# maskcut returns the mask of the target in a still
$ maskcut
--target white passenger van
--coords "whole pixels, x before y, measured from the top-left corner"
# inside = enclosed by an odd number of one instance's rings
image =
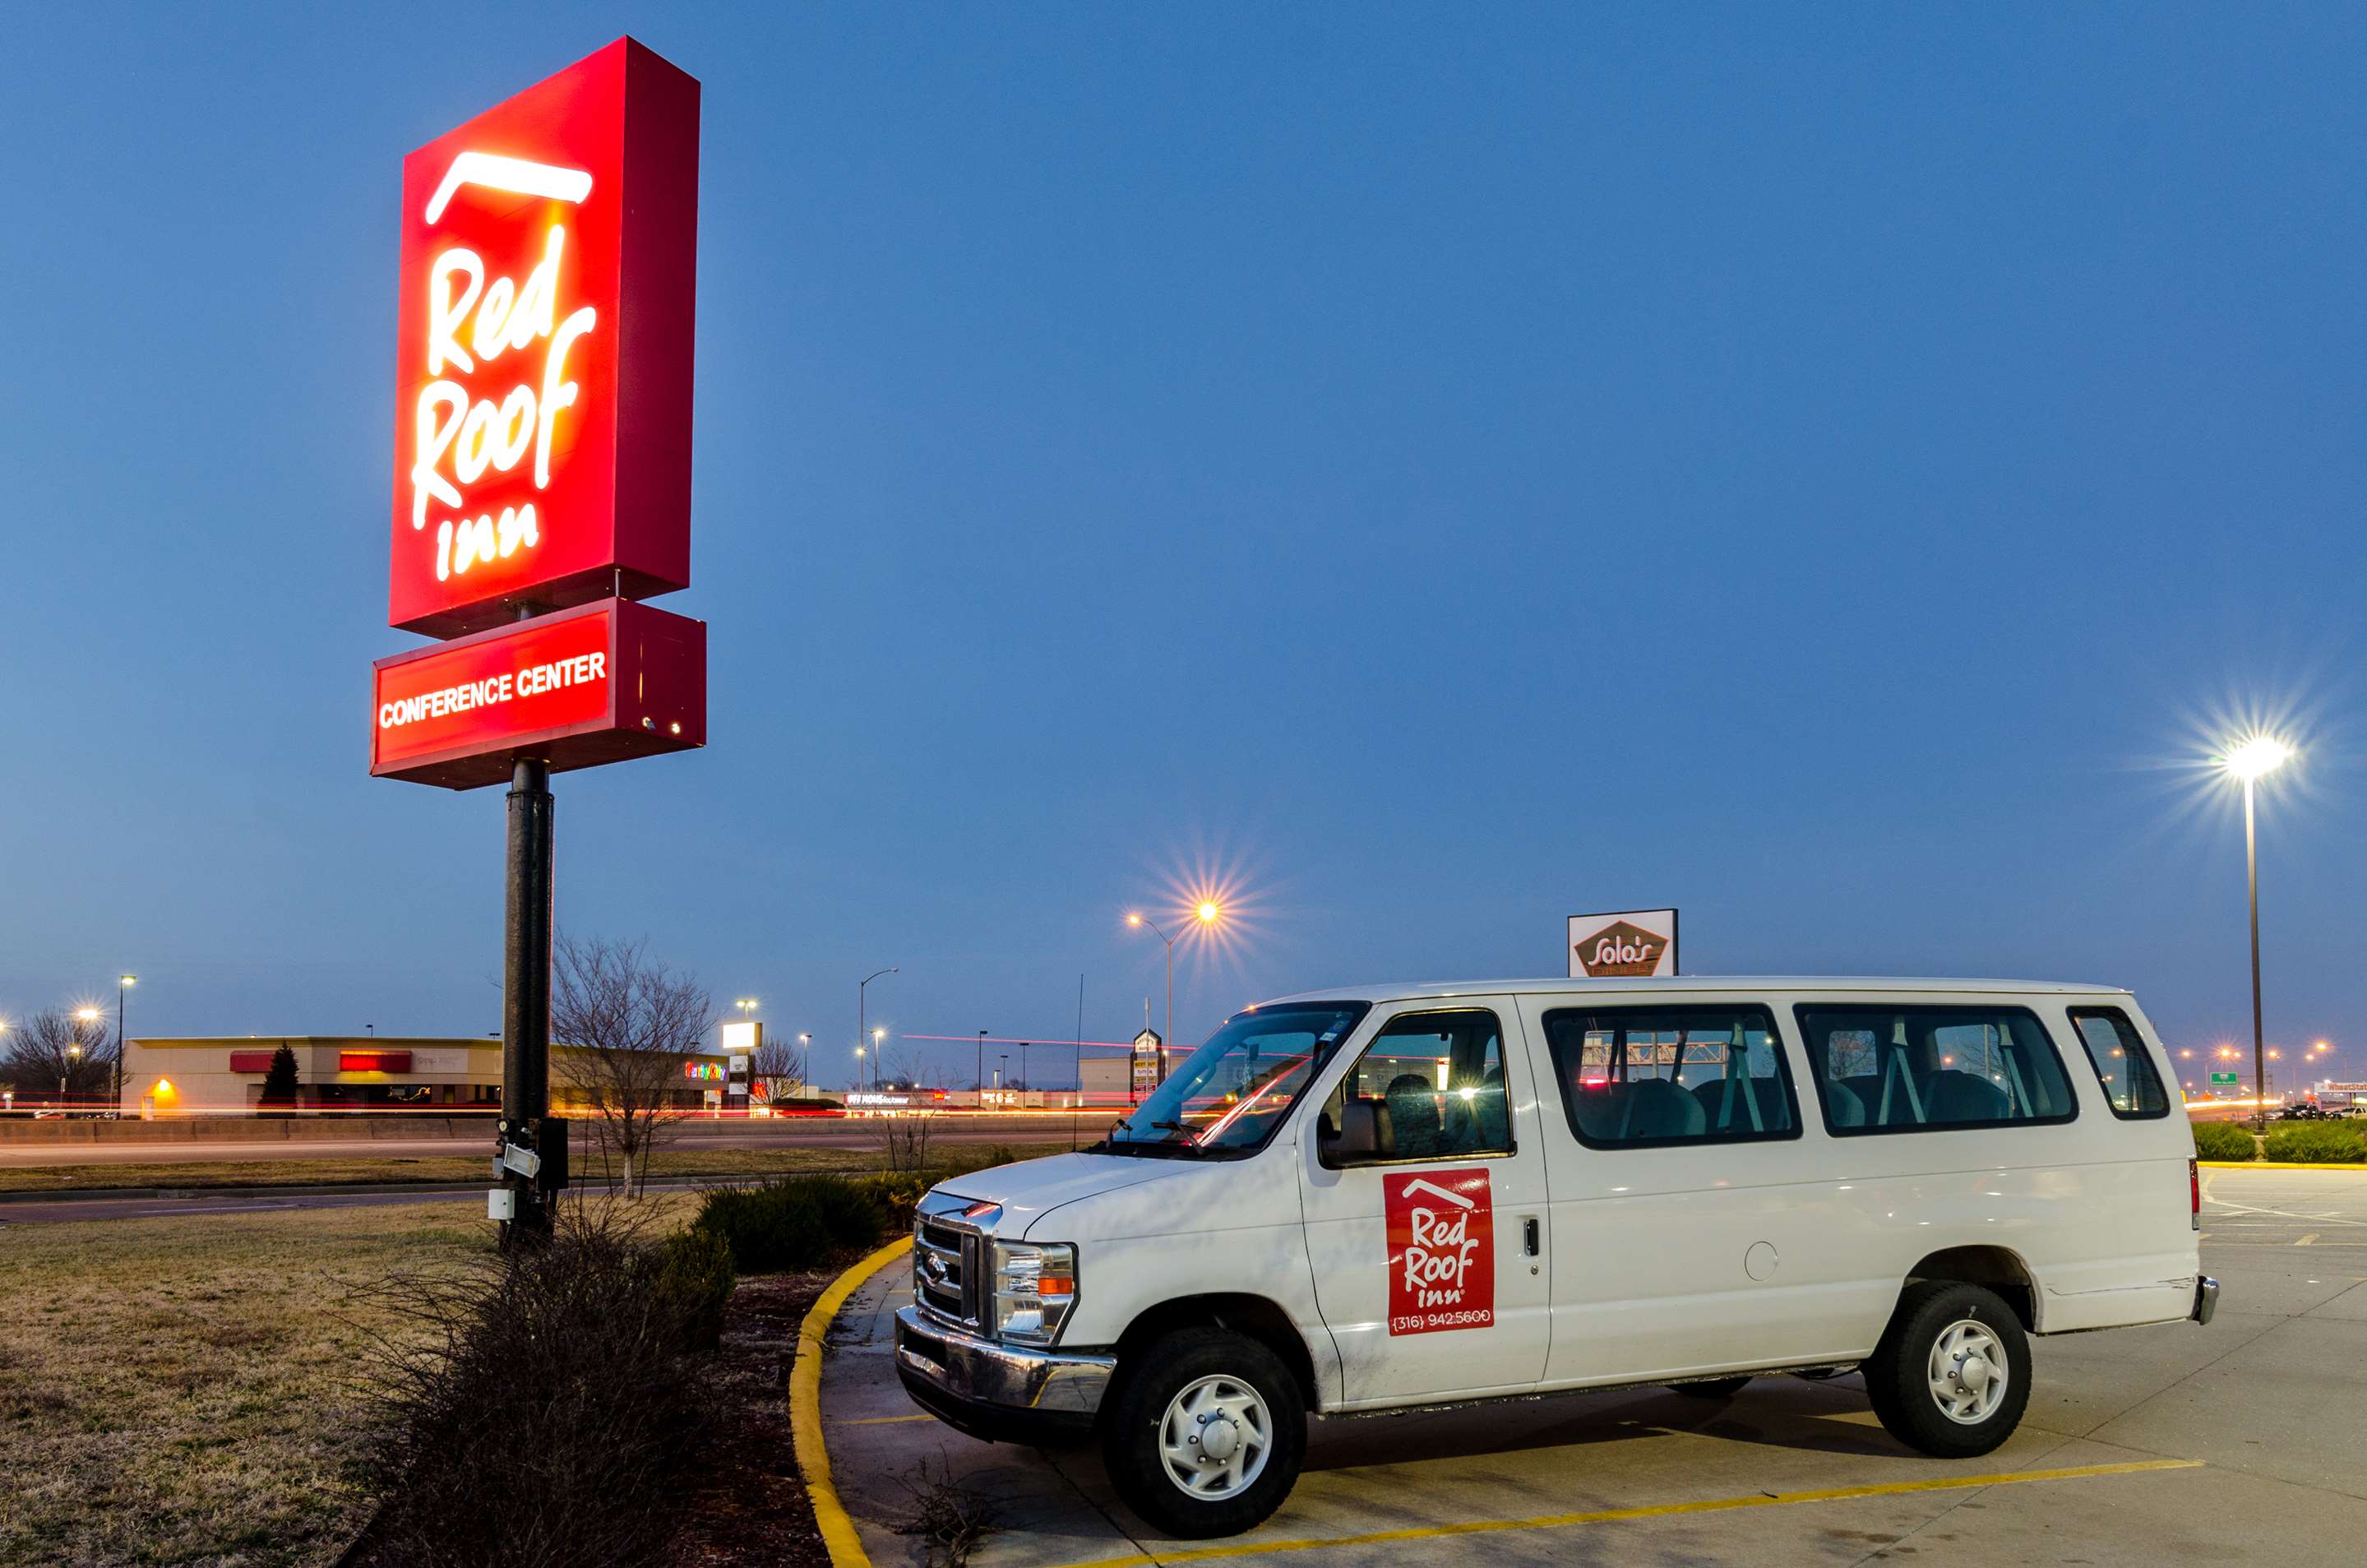
[[[1020,1443],[1096,1437],[1120,1495],[1147,1520],[1184,1538],[1246,1530],[1280,1505],[1301,1466],[1307,1418],[1635,1384],[1728,1399],[1755,1375],[1862,1371],[1874,1412],[1900,1442],[1944,1458],[1985,1454],[2014,1430],[2032,1392],[2028,1335],[2211,1318],[2218,1285],[2200,1275],[2192,1139],[2157,1038],[2126,991],[1986,981],[1696,978],[1371,986],[1281,998],[1234,1016],[1095,1148],[954,1178],[925,1196],[915,1223],[914,1303],[897,1317],[899,1375],[920,1405],[968,1434]]]

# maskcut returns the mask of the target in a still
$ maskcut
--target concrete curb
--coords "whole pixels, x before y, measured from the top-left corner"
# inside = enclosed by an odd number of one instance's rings
[[[818,1527],[834,1568],[872,1568],[856,1528],[839,1498],[832,1478],[819,1407],[824,1337],[832,1322],[849,1297],[876,1273],[910,1251],[912,1240],[907,1236],[877,1250],[844,1272],[823,1292],[802,1322],[790,1380],[789,1401],[795,1457],[805,1481]]]

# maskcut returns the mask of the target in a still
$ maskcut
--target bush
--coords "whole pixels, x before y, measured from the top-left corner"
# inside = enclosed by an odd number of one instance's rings
[[[670,1266],[627,1224],[581,1209],[562,1210],[558,1233],[548,1246],[512,1254],[458,1278],[402,1278],[382,1288],[398,1312],[426,1330],[381,1350],[375,1392],[383,1415],[372,1473],[391,1478],[392,1491],[358,1560],[383,1568],[479,1568],[489,1563],[622,1568],[663,1560],[711,1433],[701,1358],[687,1347],[681,1302],[663,1281],[689,1268],[687,1249]]]
[[[2356,1163],[2367,1161],[2367,1138],[2356,1128],[2344,1122],[2302,1122],[2277,1126],[2264,1140],[2265,1157],[2268,1161],[2288,1163]]]
[[[2259,1156],[2259,1150],[2253,1135],[2247,1128],[2228,1121],[2197,1121],[2192,1126],[2193,1140],[2198,1157],[2207,1161],[2235,1162],[2256,1160]]]
[[[889,1199],[869,1182],[852,1181],[835,1176],[817,1175],[772,1179],[751,1187],[713,1188],[705,1193],[692,1229],[719,1236],[728,1245],[734,1267],[743,1275],[816,1267],[836,1254],[875,1244],[892,1221]]]
[[[672,1235],[657,1249],[652,1260],[653,1284],[662,1306],[679,1321],[685,1345],[696,1349],[713,1350],[719,1346],[723,1314],[737,1279],[730,1246],[721,1236],[708,1231],[689,1230]]]

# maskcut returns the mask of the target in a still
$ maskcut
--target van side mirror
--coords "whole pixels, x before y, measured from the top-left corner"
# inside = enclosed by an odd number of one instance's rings
[[[1393,1152],[1393,1141],[1386,1107],[1376,1101],[1351,1100],[1342,1107],[1340,1133],[1329,1149],[1330,1164],[1339,1167],[1372,1163],[1388,1157]]]

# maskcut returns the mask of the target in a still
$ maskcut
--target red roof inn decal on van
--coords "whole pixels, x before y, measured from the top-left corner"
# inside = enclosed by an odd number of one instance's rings
[[[1389,1332],[1392,1335],[1492,1326],[1494,1276],[1491,1198],[1488,1172],[1466,1167],[1418,1172],[1390,1172],[1384,1182],[1389,1278]]]

